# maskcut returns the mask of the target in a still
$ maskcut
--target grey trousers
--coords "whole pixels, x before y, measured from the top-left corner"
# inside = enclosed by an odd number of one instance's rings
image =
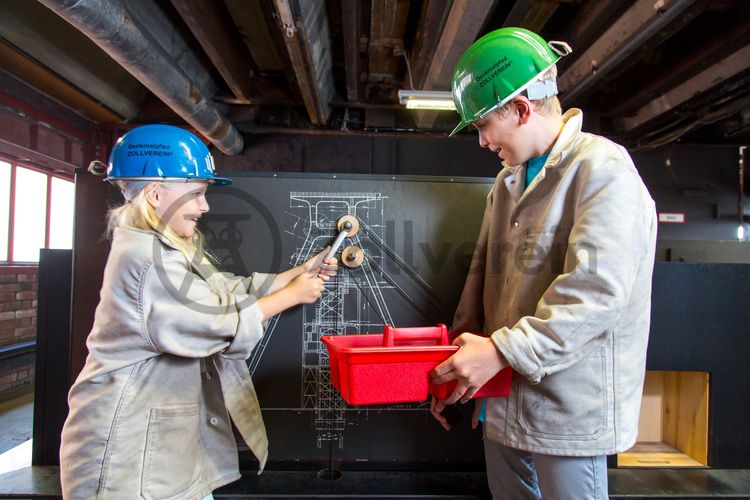
[[[508,447],[492,441],[484,437],[484,446],[489,486],[494,500],[506,499],[511,500],[539,499],[550,500],[606,500],[608,496],[608,485],[606,455],[590,457],[571,457],[546,455],[527,452]]]

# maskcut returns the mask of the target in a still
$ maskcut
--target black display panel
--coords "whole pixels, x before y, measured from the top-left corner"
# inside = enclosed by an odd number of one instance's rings
[[[454,469],[484,469],[480,430],[470,430],[470,406],[461,409],[462,419],[457,429],[446,433],[429,413],[429,403],[399,404],[355,407],[347,405],[330,383],[327,349],[320,341],[322,335],[381,333],[385,323],[403,327],[433,325],[443,322],[449,325],[464,283],[492,179],[477,178],[269,175],[235,176],[233,186],[209,189],[210,213],[203,217],[202,225],[224,270],[240,274],[284,270],[305,261],[335,239],[339,217],[353,214],[361,226],[357,234],[345,239],[341,249],[354,245],[362,249],[366,258],[360,267],[349,269],[341,265],[339,276],[328,284],[323,298],[316,304],[293,308],[269,322],[266,335],[248,362],[260,399],[270,443],[270,468]]]
[[[750,468],[750,429],[748,417],[750,413],[750,364],[746,361],[750,348],[750,264],[686,263],[657,263],[654,268],[652,298],[652,316],[647,361],[647,370],[700,371],[708,372],[710,377],[709,406],[708,465],[713,468]]]

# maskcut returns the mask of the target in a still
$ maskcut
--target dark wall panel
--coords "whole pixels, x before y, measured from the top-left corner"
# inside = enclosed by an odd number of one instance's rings
[[[730,146],[686,146],[674,145],[647,152],[634,154],[633,158],[656,203],[658,212],[676,212],[685,213],[686,224],[659,224],[659,238],[673,240],[736,240],[738,219],[737,207],[739,194],[738,181],[738,148]],[[750,202],[744,212],[750,216]]]
[[[750,411],[750,365],[746,360],[750,347],[750,264],[660,263],[656,264],[653,281],[652,321],[647,362],[647,370],[704,371],[710,373],[709,410],[709,466],[716,468],[750,468],[750,428],[747,424]]]
[[[327,350],[320,340],[321,335],[381,333],[384,325],[421,326],[449,323],[465,279],[491,179],[409,177],[278,175],[235,176],[232,187],[212,190],[209,199],[213,210],[206,217],[208,236],[225,269],[241,274],[288,269],[322,250],[336,235],[335,223],[342,215],[356,215],[362,229],[343,244],[362,247],[366,256],[363,266],[353,269],[342,267],[339,276],[328,284],[324,297],[317,304],[294,308],[270,322],[265,336],[248,362],[262,406],[271,444],[270,467],[407,468],[482,468],[481,434],[468,428],[468,407],[462,428],[446,434],[429,413],[427,403],[381,405],[374,407],[354,407],[347,405],[330,385]]]
[[[443,135],[423,136],[404,134],[291,134],[248,134],[244,155],[233,157],[217,156],[218,170],[373,174],[495,177],[502,167],[495,153],[479,147],[476,136],[466,135],[450,138]],[[670,145],[652,151],[632,153],[634,162],[656,202],[658,212],[685,212],[686,224],[660,224],[658,238],[672,240],[736,240],[738,220],[738,147],[730,146]],[[750,217],[750,201],[744,212]]]

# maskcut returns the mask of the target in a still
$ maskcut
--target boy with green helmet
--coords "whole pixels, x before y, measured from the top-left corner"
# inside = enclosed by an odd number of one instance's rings
[[[536,34],[530,31],[518,28],[503,28],[495,31],[479,39],[466,51],[455,68],[452,80],[452,91],[457,110],[461,117],[461,121],[451,133],[452,136],[470,124],[504,105],[514,97],[523,93],[532,101],[543,99],[557,95],[557,87],[554,78],[544,79],[543,75],[562,57],[571,53],[571,49],[567,43],[552,41],[548,44]]]
[[[607,498],[606,455],[628,450],[636,440],[650,318],[650,296],[656,233],[655,206],[626,150],[607,139],[582,131],[583,113],[575,108],[562,113],[557,96],[555,62],[571,51],[564,42],[546,42],[536,34],[520,28],[502,28],[477,40],[458,61],[453,77],[453,95],[461,120],[453,135],[470,123],[477,128],[480,146],[498,154],[503,166],[489,195],[472,263],[455,316],[453,329],[463,332],[454,342],[461,348],[433,371],[431,383],[458,380],[454,393],[445,401],[432,400],[431,412],[447,430],[451,427],[441,413],[447,404],[468,401],[485,382],[508,365],[514,369],[513,387],[508,398],[487,398],[477,405],[474,424],[482,420],[489,485],[494,498]]]

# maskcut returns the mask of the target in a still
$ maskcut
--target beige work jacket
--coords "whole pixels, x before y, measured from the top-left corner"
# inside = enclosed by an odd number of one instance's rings
[[[63,494],[66,499],[196,499],[225,484],[239,478],[237,451],[230,418],[263,467],[267,458],[267,439],[258,401],[245,361],[265,331],[261,312],[254,299],[270,287],[275,275],[255,274],[247,279],[211,272],[199,266],[188,266],[182,254],[165,240],[149,232],[118,228],[114,234],[93,327],[86,344],[89,352],[84,368],[69,392],[70,411],[63,430],[60,454]]]
[[[582,132],[582,111],[573,108],[563,115],[565,125],[541,171],[524,192],[525,167],[504,165],[488,198],[477,247],[454,320],[454,328],[464,331],[482,331],[490,335],[495,345],[515,370],[511,394],[506,398],[489,398],[486,405],[485,426],[487,438],[519,449],[551,455],[591,456],[624,451],[635,442],[645,367],[650,315],[650,297],[657,223],[654,204],[626,150],[605,138]]]

